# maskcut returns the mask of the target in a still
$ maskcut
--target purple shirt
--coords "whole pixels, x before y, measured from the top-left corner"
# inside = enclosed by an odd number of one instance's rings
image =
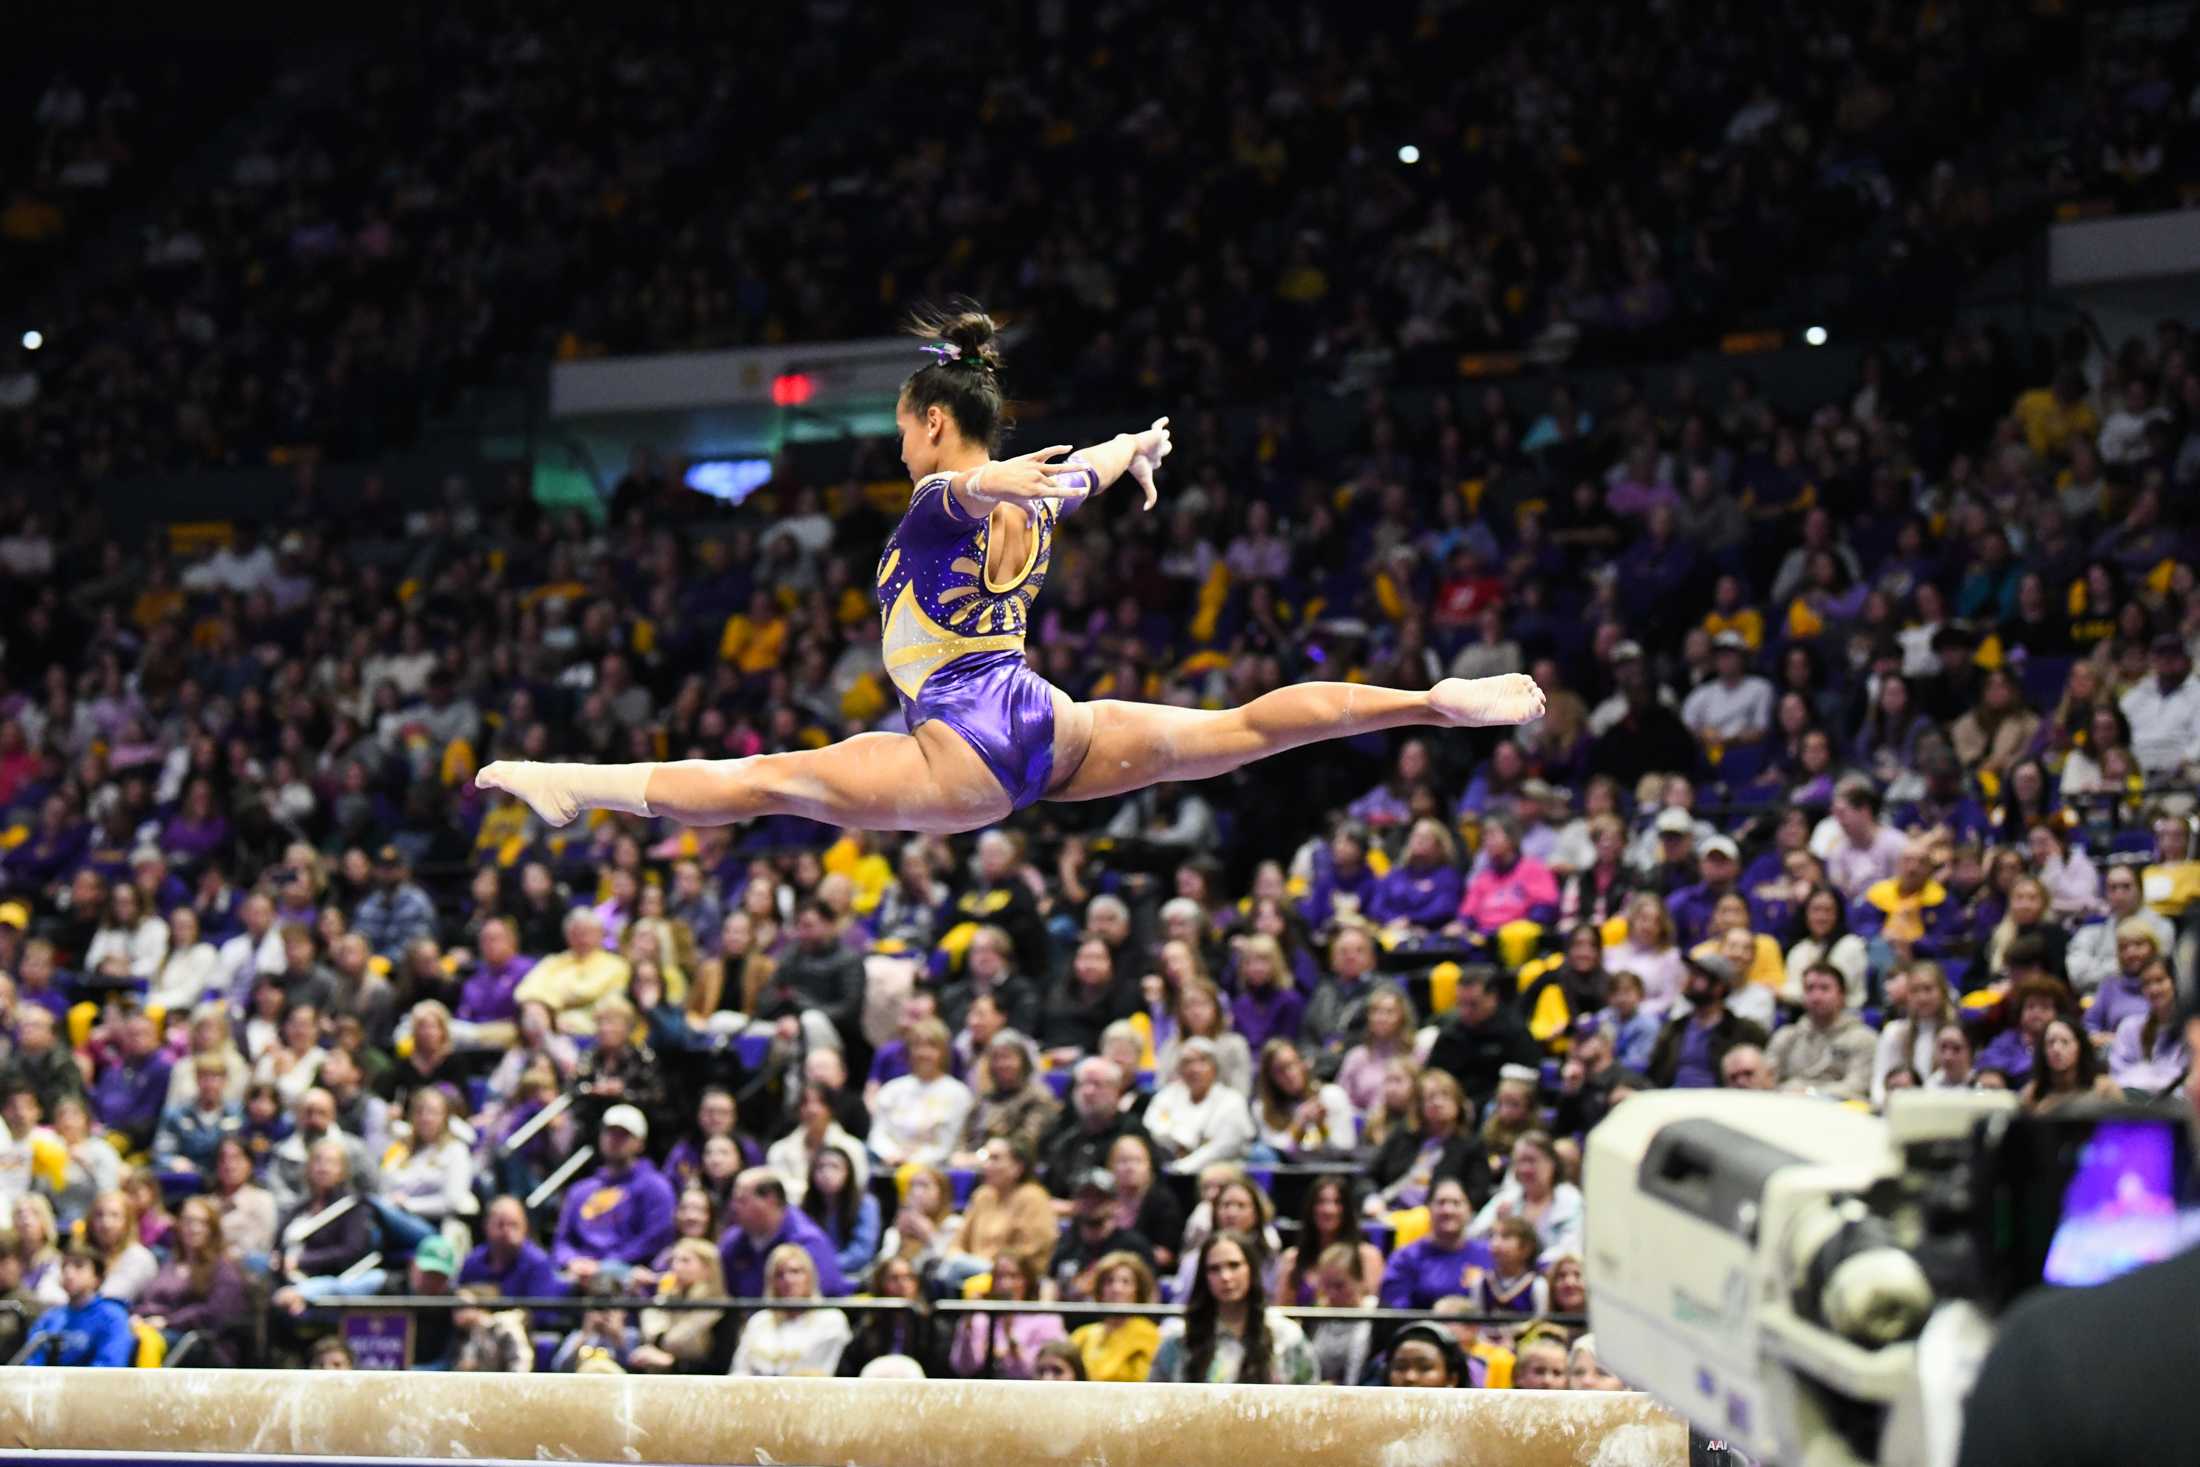
[[[568,1291],[549,1255],[532,1241],[524,1242],[510,1263],[500,1270],[494,1263],[487,1243],[475,1248],[466,1258],[458,1278],[460,1287],[482,1284],[493,1286],[502,1298],[560,1297]]]
[[[1380,1286],[1379,1303],[1385,1309],[1430,1309],[1445,1296],[1466,1292],[1462,1277],[1463,1271],[1476,1261],[1478,1250],[1465,1240],[1457,1250],[1441,1249],[1432,1237],[1425,1237],[1397,1251],[1386,1266]]]
[[[1262,989],[1246,988],[1231,1004],[1233,1025],[1256,1057],[1269,1038],[1282,1038],[1295,1041],[1298,1037],[1304,1010],[1304,1000],[1294,987],[1279,980]]]
[[[1379,924],[1399,919],[1420,927],[1439,928],[1456,916],[1464,890],[1461,873],[1449,865],[1439,865],[1424,872],[1403,864],[1394,868],[1379,882],[1370,905],[1369,916]]]
[[[894,1039],[879,1047],[875,1052],[867,1074],[867,1083],[881,1085],[911,1073],[906,1043],[899,1039]]]
[[[107,1128],[149,1136],[163,1109],[169,1085],[171,1061],[159,1051],[139,1060],[118,1059],[103,1070],[92,1085],[90,1098],[92,1112]]]
[[[1714,1088],[1720,1081],[1712,1066],[1712,1028],[1691,1021],[1685,1023],[1679,1048],[1679,1055],[1672,1084],[1672,1088]]]
[[[637,1160],[625,1175],[615,1178],[600,1170],[576,1185],[567,1197],[555,1235],[552,1258],[561,1270],[575,1258],[618,1260],[637,1265],[649,1263],[674,1238],[676,1198],[668,1180],[647,1160]]]
[[[755,1242],[737,1225],[722,1235],[720,1249],[727,1295],[739,1299],[765,1296],[764,1266],[772,1250],[791,1241],[811,1254],[821,1296],[839,1296],[852,1292],[837,1262],[837,1247],[813,1219],[790,1205],[778,1230],[762,1243]]]
[[[1978,1054],[1974,1069],[1997,1069],[2006,1075],[2012,1088],[2016,1088],[2029,1079],[2033,1064],[2033,1044],[2025,1038],[2021,1028],[2012,1027],[1996,1035]]]
[[[515,1021],[517,1011],[513,996],[516,988],[536,964],[536,958],[516,954],[503,964],[495,967],[479,961],[461,987],[456,1018],[479,1023]]]
[[[2149,1009],[2138,982],[2119,971],[2101,983],[2090,1007],[2085,1011],[2084,1024],[2087,1030],[2114,1035],[2124,1018],[2137,1014],[2143,1020]]]

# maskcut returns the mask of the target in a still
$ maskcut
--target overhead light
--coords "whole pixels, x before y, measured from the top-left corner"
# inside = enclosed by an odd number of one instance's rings
[[[1409,165],[1416,164],[1420,158],[1420,151],[1417,146],[1411,144],[1401,145],[1397,152],[1398,161],[1402,164]]]
[[[1807,328],[1804,333],[1804,339],[1807,345],[1814,347],[1819,347],[1825,345],[1828,339],[1828,333],[1825,327],[1814,325]]]
[[[37,351],[44,345],[44,339],[42,333],[34,329],[24,331],[21,337],[21,346],[28,351]]]

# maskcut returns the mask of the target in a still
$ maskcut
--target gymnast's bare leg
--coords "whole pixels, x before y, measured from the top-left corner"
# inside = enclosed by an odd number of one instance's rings
[[[585,809],[605,808],[705,827],[784,813],[854,829],[960,833],[998,821],[1010,813],[1010,799],[973,749],[936,721],[912,735],[865,733],[826,748],[736,759],[617,765],[496,762],[479,771],[477,785],[515,793],[551,826],[565,825]],[[1486,726],[1522,723],[1542,715],[1545,697],[1531,678],[1516,674],[1476,680],[1447,679],[1424,693],[1326,681],[1277,689],[1238,708],[1214,711],[1111,701],[1077,704],[1057,694],[1057,769],[1067,771],[1047,797],[1064,802],[1105,798],[1166,781],[1209,779],[1252,761],[1323,740],[1416,725]]]
[[[1475,680],[1445,679],[1425,693],[1336,682],[1305,683],[1274,690],[1234,709],[1204,710],[1107,700],[1077,705],[1074,716],[1086,731],[1084,755],[1047,797],[1061,802],[1107,798],[1168,781],[1191,781],[1215,777],[1251,762],[1315,742],[1416,725],[1495,726],[1527,722],[1543,715],[1545,695],[1530,676],[1510,674]]]
[[[734,759],[607,765],[498,761],[477,773],[477,786],[514,793],[550,826],[564,826],[584,810],[600,808],[671,819],[690,826],[722,825],[776,814],[796,815],[845,828],[955,834],[991,824],[1011,813],[1010,798],[974,750],[944,725],[928,722],[914,735],[867,732],[823,748]]]

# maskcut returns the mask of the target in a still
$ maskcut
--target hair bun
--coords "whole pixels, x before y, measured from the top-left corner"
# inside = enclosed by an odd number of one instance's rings
[[[915,335],[952,344],[960,351],[959,363],[972,365],[988,371],[998,371],[1002,365],[999,328],[991,316],[968,300],[957,300],[945,311],[919,313],[910,326]]]

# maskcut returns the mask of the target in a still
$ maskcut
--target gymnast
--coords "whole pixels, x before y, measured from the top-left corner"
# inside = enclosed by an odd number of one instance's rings
[[[1128,473],[1154,507],[1156,473],[1172,448],[1167,418],[1057,460],[1067,444],[1000,461],[991,456],[1007,426],[995,324],[980,311],[921,317],[916,329],[934,359],[907,378],[895,408],[903,462],[914,482],[908,508],[882,554],[876,578],[885,667],[903,706],[908,733],[864,732],[827,747],[730,759],[606,765],[497,761],[478,771],[476,785],[515,794],[553,827],[598,808],[706,827],[786,813],[846,828],[952,834],[978,829],[1041,800],[1082,801],[1115,797],[1161,782],[1202,780],[1313,742],[1414,725],[1485,726],[1519,724],[1542,715],[1544,692],[1526,675],[1444,680],[1425,692],[1316,681],[1277,689],[1238,707],[1212,711],[1118,700],[1074,701],[1030,670],[1024,640],[1063,517]]]

